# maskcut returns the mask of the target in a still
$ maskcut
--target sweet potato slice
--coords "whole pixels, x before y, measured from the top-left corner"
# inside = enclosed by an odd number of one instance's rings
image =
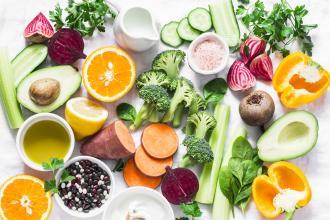
[[[134,159],[133,157],[126,162],[123,172],[124,179],[126,183],[129,187],[136,186],[142,186],[156,189],[160,184],[162,179],[161,177],[149,177],[145,175],[140,171],[138,169],[135,164]]]
[[[158,177],[162,175],[166,172],[166,167],[168,166],[172,166],[173,164],[173,158],[169,157],[165,159],[157,159],[150,156],[146,153],[145,149],[141,146],[136,150],[136,152],[134,158],[135,163],[138,169],[144,174],[151,177]]]
[[[133,138],[125,124],[121,120],[117,120],[112,123],[86,142],[81,146],[80,151],[83,155],[87,155],[95,157],[102,159],[115,159],[126,158],[134,154],[135,150],[135,146]]]
[[[151,156],[158,159],[162,159],[167,158],[173,155],[177,151],[179,143],[178,137],[174,130],[174,129],[167,125],[166,124],[156,123],[157,124],[152,124],[146,127],[143,132],[142,137],[142,144],[147,153]]]

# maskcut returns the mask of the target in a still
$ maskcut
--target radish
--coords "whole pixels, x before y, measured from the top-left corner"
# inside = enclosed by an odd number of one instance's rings
[[[29,41],[35,43],[41,43],[47,40],[53,36],[54,32],[54,30],[52,26],[46,17],[40,12],[27,26],[24,31],[24,37]]]

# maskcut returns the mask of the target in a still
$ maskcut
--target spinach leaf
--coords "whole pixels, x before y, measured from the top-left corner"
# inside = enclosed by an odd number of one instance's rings
[[[130,121],[128,122],[133,123],[136,117],[136,113],[137,115],[135,108],[131,105],[127,103],[122,103],[117,106],[116,111],[119,118],[125,121]]]
[[[215,78],[204,85],[203,92],[204,97],[207,104],[215,104],[221,101],[226,93],[228,87],[226,81],[222,78]]]
[[[231,169],[228,167],[224,167],[220,169],[219,176],[219,182],[220,188],[222,192],[232,206],[234,205],[236,196],[238,191],[237,183],[236,183],[234,178],[235,178],[232,174]]]
[[[241,168],[243,171],[243,173],[242,186],[251,185],[254,179],[258,174],[259,166],[258,166],[251,160],[246,160],[241,163]]]
[[[244,202],[249,199],[250,196],[252,191],[252,186],[250,185],[248,185],[240,189],[240,191],[235,199],[235,205],[238,205]]]
[[[236,158],[240,158],[243,160],[252,160],[255,154],[255,153],[252,147],[248,141],[243,137],[240,136],[234,141],[232,151],[232,157]]]

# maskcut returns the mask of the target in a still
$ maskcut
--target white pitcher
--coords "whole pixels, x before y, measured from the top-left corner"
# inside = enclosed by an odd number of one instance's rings
[[[130,7],[121,9],[115,19],[113,28],[115,39],[119,46],[125,49],[129,49],[138,52],[146,51],[158,43],[160,38],[159,33],[159,25],[152,14],[149,10],[143,7],[139,6]]]

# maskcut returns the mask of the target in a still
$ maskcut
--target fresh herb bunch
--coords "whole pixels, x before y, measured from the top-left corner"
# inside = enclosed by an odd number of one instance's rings
[[[179,206],[185,215],[195,217],[199,217],[203,214],[202,213],[199,207],[197,202],[195,201],[194,201],[190,203],[181,203],[180,206]],[[185,217],[181,217],[184,219],[185,219]]]
[[[232,156],[229,161],[228,166],[221,168],[219,175],[219,179],[220,187],[222,192],[228,200],[232,208],[233,216],[234,214],[233,206],[239,206],[243,212],[247,206],[251,193],[252,187],[252,183],[255,177],[263,172],[262,162],[258,156],[257,149],[252,147],[248,141],[243,137],[238,137],[235,141],[233,145],[232,152]]]
[[[81,2],[77,3],[73,0],[68,0],[68,6],[64,9],[67,13],[67,15],[63,21],[63,10],[58,3],[54,10],[49,12],[50,20],[53,22],[56,29],[57,30],[65,26],[76,30],[80,32],[82,36],[92,36],[96,28],[99,32],[105,32],[105,24],[107,17],[115,17],[117,13],[103,0],[84,0]]]
[[[52,171],[53,173],[53,175],[55,175],[55,171],[61,168],[63,168],[64,164],[64,162],[62,159],[52,158],[51,158],[49,163],[43,162],[42,165],[43,169],[48,171]],[[51,179],[51,180],[45,182],[44,186],[45,192],[47,192],[49,191],[53,193],[58,193],[59,191],[55,179]],[[62,174],[60,182],[62,183],[64,182],[68,182],[74,179],[76,177],[71,176],[67,170],[65,169]]]
[[[270,12],[265,9],[265,4],[260,0],[258,0],[249,7],[243,5],[239,5],[236,14],[241,17],[242,23],[246,26],[250,33],[262,38],[267,41],[270,47],[268,53],[276,51],[281,52],[283,56],[287,56],[290,52],[286,47],[296,40],[300,43],[301,50],[311,56],[312,54],[313,43],[309,34],[309,32],[318,26],[315,24],[304,24],[303,19],[308,13],[308,11],[303,4],[294,8],[291,7],[286,0],[281,0],[281,2],[275,4]]]

